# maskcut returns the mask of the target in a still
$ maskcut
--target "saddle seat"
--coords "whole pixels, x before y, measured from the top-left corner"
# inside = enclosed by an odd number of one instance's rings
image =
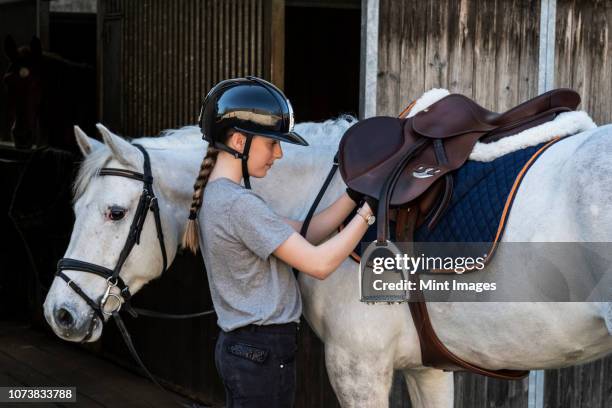
[[[380,246],[387,241],[389,208],[398,207],[418,206],[422,211],[421,217],[430,219],[430,228],[434,227],[452,196],[452,177],[449,173],[461,167],[467,160],[477,141],[490,142],[551,120],[559,113],[574,110],[580,102],[580,97],[575,91],[568,89],[556,89],[543,94],[502,113],[489,111],[463,95],[452,93],[410,118],[376,117],[364,120],[349,128],[343,136],[339,146],[339,167],[341,175],[348,187],[363,194],[379,199],[377,241]]]

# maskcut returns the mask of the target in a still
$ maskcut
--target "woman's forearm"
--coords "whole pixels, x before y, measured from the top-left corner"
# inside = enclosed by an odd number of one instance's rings
[[[325,242],[317,246],[316,250],[322,265],[319,274],[319,279],[324,279],[330,274],[337,269],[342,262],[348,257],[353,250],[360,242],[368,226],[360,215],[355,215],[351,221],[336,235]]]
[[[338,234],[321,244],[314,245],[295,232],[274,251],[274,255],[283,261],[302,272],[318,279],[324,279],[335,270],[350,254],[359,243],[369,226],[365,220],[373,214],[367,202],[344,228]]]
[[[330,235],[350,213],[356,206],[354,201],[345,193],[333,203],[333,204],[313,217],[310,223],[306,239],[310,242],[316,245],[322,241]]]

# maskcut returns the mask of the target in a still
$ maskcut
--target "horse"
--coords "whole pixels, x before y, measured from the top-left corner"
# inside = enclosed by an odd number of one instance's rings
[[[36,146],[49,146],[78,153],[78,148],[74,140],[73,124],[78,124],[88,130],[93,128],[96,119],[95,104],[95,72],[92,66],[69,61],[55,54],[43,52],[40,41],[37,37],[33,37],[29,45],[18,48],[12,36],[6,36],[4,43],[4,51],[9,60],[9,66],[3,77],[3,82],[7,91],[8,120],[15,147],[26,149]],[[93,103],[82,103],[89,100]]]
[[[453,373],[423,366],[418,337],[407,303],[367,305],[359,301],[357,264],[348,257],[335,272],[323,281],[299,273],[304,317],[325,346],[325,361],[331,384],[342,407],[387,407],[394,369],[403,372],[413,407],[453,407]],[[524,303],[429,303],[429,312],[437,334],[449,349],[459,357],[488,369],[549,369],[584,363],[605,356],[612,351],[612,303],[598,302],[564,303]],[[608,210],[612,197],[609,181],[612,177],[612,124],[571,136],[553,145],[531,166],[516,196],[503,240],[508,242],[567,241],[612,241],[612,212]],[[85,157],[76,181],[74,207],[76,218],[72,237],[65,256],[112,268],[118,260],[143,183],[121,177],[95,177],[101,167],[114,167],[142,171],[142,154],[131,144],[99,124],[103,144],[77,129],[76,139]],[[281,215],[295,219],[303,219],[330,167],[341,136],[355,122],[353,118],[342,117],[321,123],[296,124],[296,131],[306,138],[311,147],[285,145],[283,158],[276,163],[265,178],[253,180],[253,190],[259,194]],[[155,189],[158,198],[169,261],[173,260],[185,228],[194,180],[206,148],[199,129],[193,126],[170,131],[157,138],[141,138],[136,141],[150,153]],[[60,279],[55,278],[44,304],[45,318],[59,338],[71,341],[95,341],[102,333],[103,322],[96,322],[93,332],[88,333],[94,315],[87,303]],[[121,276],[133,294],[161,274],[162,262],[153,218],[147,217],[140,239],[123,266]],[[107,286],[104,278],[88,273],[65,271],[92,299],[99,299]],[[324,208],[344,193],[346,185],[336,174],[318,208]],[[508,274],[515,262],[501,251],[488,266]],[[108,213],[113,205],[126,209],[124,220],[112,221]],[[584,169],[589,167],[598,162],[597,175],[585,182]],[[581,205],[583,197],[589,198],[590,206]]]

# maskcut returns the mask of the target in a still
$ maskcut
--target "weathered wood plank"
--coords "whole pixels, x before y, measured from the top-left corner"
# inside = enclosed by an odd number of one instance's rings
[[[401,69],[400,46],[401,40],[398,34],[401,30],[403,15],[400,11],[402,10],[402,1],[394,0],[380,3],[379,19],[379,69],[378,78],[379,82],[377,96],[377,110],[379,115],[391,114],[397,114],[400,109],[399,101],[400,99],[400,73]]]
[[[556,69],[555,86],[572,88],[578,91],[582,97],[582,103],[581,108],[587,111],[598,124],[612,123],[612,0],[595,0],[587,2],[575,0],[558,0],[557,5],[556,32],[556,46],[555,51]]]
[[[540,1],[522,0],[520,10],[521,14],[520,21],[519,38],[518,71],[517,99],[519,103],[537,96],[538,88],[539,39],[540,31],[539,25],[540,15]]]
[[[399,111],[387,111],[383,114],[392,115],[396,115],[401,111],[411,102],[422,94],[425,90],[424,82],[426,69],[425,54],[427,27],[426,21],[423,17],[427,11],[428,6],[427,2],[411,1],[409,2],[403,1],[396,4],[396,12],[403,15],[403,21],[401,29],[400,46],[400,56],[401,65],[399,86],[400,90],[399,95],[400,99],[398,107]],[[386,94],[380,96],[386,98]]]
[[[609,407],[612,400],[612,358],[605,358],[587,364],[556,370],[547,370],[545,377],[545,387],[544,404],[545,408],[564,407],[577,407],[600,408]]]
[[[476,18],[476,2],[467,0],[462,0],[459,2],[450,2],[449,7],[448,30],[449,34],[448,65],[448,88],[450,92],[460,93],[473,98],[474,76],[474,49],[475,37],[473,32]]]
[[[504,111],[509,109],[519,103],[517,96],[518,86],[518,67],[516,63],[520,54],[520,25],[521,27],[519,0],[509,0],[498,2],[496,14],[497,27],[494,33],[496,46],[495,59],[495,65],[494,98],[497,103],[493,105],[497,111]]]
[[[476,21],[475,33],[474,68],[474,80],[475,80],[473,97],[478,103],[487,108],[494,110],[497,103],[495,96],[495,85],[497,78],[495,78],[495,64],[496,38],[500,35],[497,31],[499,23],[498,20],[497,8],[499,1],[476,0],[477,4],[478,14]]]
[[[470,96],[487,108],[494,110],[505,110],[535,95],[537,83],[539,1],[535,0],[473,0],[429,2],[406,2],[394,0],[388,0],[380,2],[379,56],[378,115],[396,115],[412,100],[433,87],[441,87]]]
[[[448,79],[447,75],[448,69],[448,32],[447,21],[449,17],[448,12],[448,1],[441,1],[439,2],[426,2],[428,6],[426,15],[422,17],[426,20],[427,30],[426,36],[425,61],[425,89],[438,88],[443,87],[448,89]]]

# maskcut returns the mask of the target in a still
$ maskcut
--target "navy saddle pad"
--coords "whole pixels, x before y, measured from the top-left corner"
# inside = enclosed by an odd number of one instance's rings
[[[502,216],[504,207],[517,177],[532,156],[546,144],[544,143],[504,155],[490,162],[469,161],[453,174],[454,182],[454,189],[451,201],[445,212],[434,229],[430,231],[425,223],[415,231],[414,241],[419,242],[494,242]],[[376,239],[376,223],[369,228],[362,241],[369,244]],[[391,240],[395,241],[395,222],[390,223]],[[361,245],[354,250],[357,255],[361,254]]]

